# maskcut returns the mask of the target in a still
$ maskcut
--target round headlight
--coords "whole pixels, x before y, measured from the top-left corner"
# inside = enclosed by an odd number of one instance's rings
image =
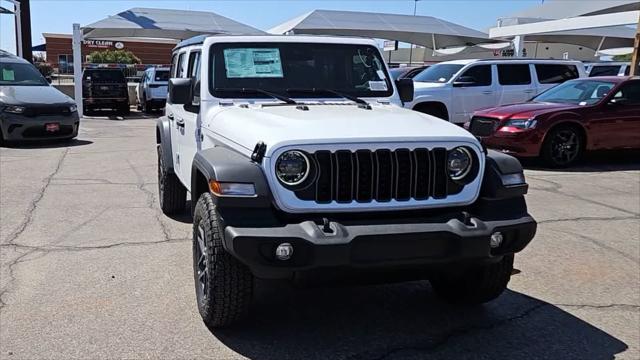
[[[468,174],[472,167],[472,157],[468,149],[461,147],[457,147],[449,152],[447,160],[447,166],[450,178],[457,181],[462,179]]]
[[[282,183],[288,186],[293,186],[298,185],[305,181],[309,173],[310,164],[307,156],[303,152],[295,150],[287,151],[280,155],[277,160],[275,165],[276,169],[276,175]]]

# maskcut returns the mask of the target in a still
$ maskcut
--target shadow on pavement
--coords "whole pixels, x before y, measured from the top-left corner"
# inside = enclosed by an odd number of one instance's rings
[[[176,221],[187,224],[191,224],[193,222],[193,218],[191,212],[191,200],[187,200],[185,207],[185,211],[175,214],[168,214],[164,215],[167,216],[173,220]]]
[[[567,168],[555,169],[546,167],[543,162],[537,159],[521,159],[522,164],[528,169],[533,170],[537,170],[554,171],[567,173],[596,172],[604,172],[623,171],[640,170],[640,150],[635,149],[631,150],[619,150],[597,151],[586,153],[580,162],[574,166]]]
[[[507,291],[498,299],[484,306],[472,307],[453,307],[437,301],[427,281],[386,285],[364,286],[349,288],[293,289],[283,284],[258,285],[256,300],[249,319],[235,328],[212,331],[215,337],[237,353],[252,359],[361,359],[404,358],[419,359],[514,359],[533,358],[556,359],[610,359],[627,348],[626,344],[603,331],[553,305],[513,291]]]
[[[49,140],[22,142],[16,142],[6,143],[2,146],[10,148],[35,149],[48,148],[46,149],[58,148],[75,147],[80,146],[89,145],[93,143],[92,141],[77,139],[72,139],[70,140]]]
[[[141,120],[156,119],[163,115],[163,111],[155,111],[150,113],[146,113],[139,111],[132,110],[130,114],[126,115],[118,115],[115,111],[99,110],[95,110],[87,114],[86,112],[83,116],[83,118],[95,120],[125,121],[136,120]]]

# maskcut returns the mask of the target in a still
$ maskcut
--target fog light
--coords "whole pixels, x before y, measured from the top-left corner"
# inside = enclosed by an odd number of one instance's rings
[[[493,248],[497,248],[502,244],[503,240],[503,236],[501,232],[495,232],[491,235],[490,242],[490,247]]]
[[[293,246],[289,243],[283,243],[279,245],[278,245],[275,252],[276,258],[279,260],[286,260],[290,259],[293,253]]]

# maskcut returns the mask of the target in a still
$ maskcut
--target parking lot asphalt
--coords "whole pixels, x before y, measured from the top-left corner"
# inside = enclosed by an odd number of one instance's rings
[[[286,285],[258,283],[258,292],[249,321],[231,329],[209,331],[198,316],[193,282],[189,215],[167,218],[158,209],[154,119],[134,116],[128,120],[101,118],[84,119],[78,139],[69,143],[20,146],[0,150],[0,359],[197,358],[230,359],[578,359],[640,359],[640,156],[636,153],[612,153],[593,155],[581,166],[563,171],[540,170],[535,163],[527,164],[526,176],[531,186],[527,198],[531,213],[539,222],[538,234],[529,247],[516,257],[516,268],[507,292],[494,302],[481,307],[461,308],[441,304],[426,282],[351,287],[294,289]]]

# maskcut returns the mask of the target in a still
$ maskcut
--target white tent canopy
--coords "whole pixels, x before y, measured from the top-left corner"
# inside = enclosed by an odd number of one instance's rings
[[[443,20],[428,16],[417,16],[363,12],[323,10],[315,10],[270,29],[268,33],[279,34],[291,33],[302,34],[357,36],[372,38],[395,40],[402,42],[420,45],[433,49],[470,46],[491,41],[485,33]]]
[[[252,35],[265,34],[260,30],[211,12],[140,8],[133,8],[82,27],[83,38],[118,38],[127,37],[150,38],[163,38],[181,40],[202,34],[235,34]]]

